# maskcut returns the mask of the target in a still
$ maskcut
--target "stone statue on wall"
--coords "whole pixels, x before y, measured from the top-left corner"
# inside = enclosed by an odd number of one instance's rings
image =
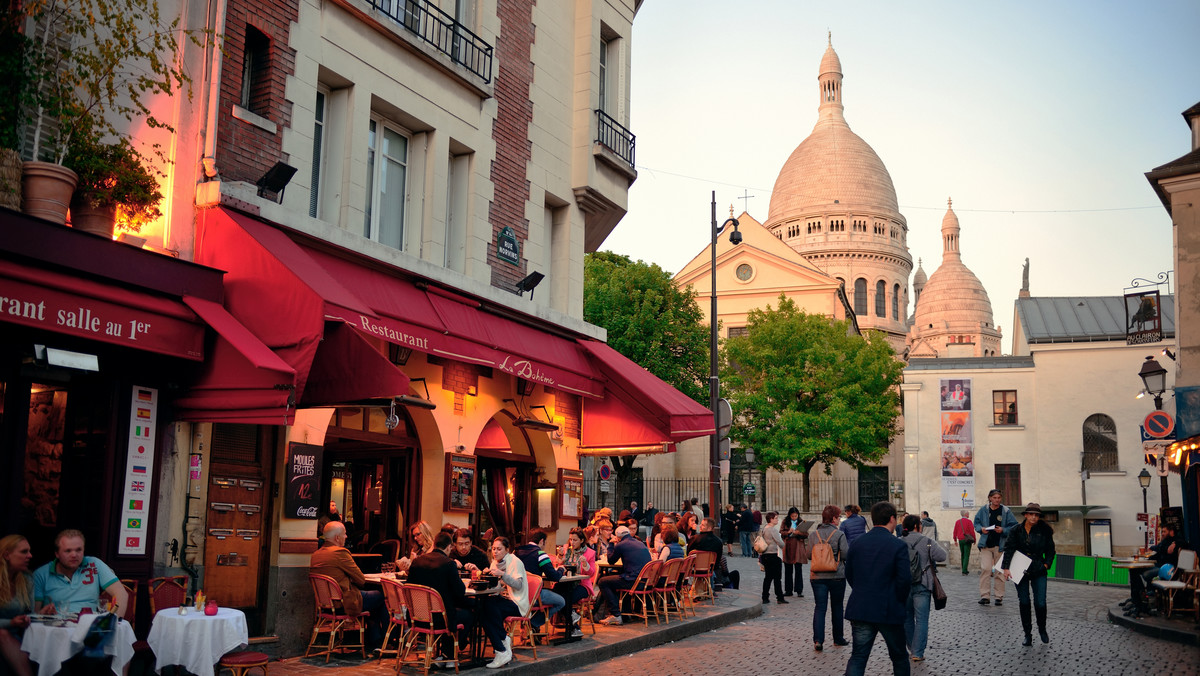
[[[1027,292],[1029,291],[1029,279],[1030,261],[1028,257],[1024,261],[1022,280],[1022,285],[1021,290]]]

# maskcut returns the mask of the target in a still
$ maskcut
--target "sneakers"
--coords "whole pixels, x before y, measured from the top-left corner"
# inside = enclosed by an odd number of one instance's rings
[[[994,604],[996,607],[1002,606],[1002,600],[1003,599],[997,598]]]
[[[834,643],[835,646],[842,647],[849,645],[849,642],[844,640],[835,640]]]
[[[621,626],[623,623],[621,617],[615,615],[611,615],[602,620],[601,624],[609,626]]]
[[[978,601],[979,605],[989,605],[991,602],[989,598],[982,598]]]
[[[571,629],[570,636],[573,638],[582,638],[584,634],[583,633],[581,627],[577,625],[573,625]]]
[[[921,662],[925,660],[926,659],[922,656],[917,656],[915,655],[911,657],[911,661],[916,662]]]
[[[580,616],[578,612],[572,611],[571,616],[571,620],[572,624],[577,624],[580,620]]]
[[[814,642],[814,651],[819,652],[823,651],[823,647],[822,643],[818,642]]]
[[[505,647],[505,651],[511,654],[512,650],[512,638],[510,635],[506,635],[504,641]]]
[[[487,668],[494,669],[501,667],[512,661],[513,655],[510,647],[504,651],[496,652],[493,660],[486,665]],[[506,639],[506,645],[511,641]]]

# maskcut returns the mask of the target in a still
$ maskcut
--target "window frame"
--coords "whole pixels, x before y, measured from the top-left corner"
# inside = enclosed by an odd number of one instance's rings
[[[317,88],[314,105],[314,118],[312,164],[310,178],[309,216],[313,218],[319,218],[322,204],[321,187],[321,181],[324,175],[324,162],[326,155],[326,143],[329,112],[329,91],[323,86]]]
[[[1015,388],[1010,390],[992,390],[993,426],[1016,426],[1020,424],[1018,392]],[[1010,414],[1007,408],[1011,405],[1012,409]],[[1004,420],[1011,415],[1011,420]],[[1011,399],[1006,396],[1012,394]]]
[[[875,292],[876,296],[874,306],[875,316],[879,318],[887,318],[887,283],[883,280],[878,280],[875,286]]]
[[[413,133],[402,126],[380,115],[372,115],[369,121],[366,164],[367,168],[367,203],[364,216],[364,236],[368,239],[403,251],[407,250],[406,239],[408,234],[407,221],[410,200]],[[405,142],[405,156],[402,164],[404,169],[404,180],[400,205],[399,247],[380,239],[381,223],[381,168],[387,163],[377,161],[381,157],[388,159],[379,149],[388,130],[404,138]],[[374,134],[374,143],[370,142]]]
[[[1081,427],[1081,438],[1083,452],[1081,458],[1082,469],[1101,472],[1114,472],[1119,471],[1119,437],[1115,421],[1111,415],[1097,412],[1089,415],[1084,421]],[[1100,436],[1112,443],[1110,448],[1101,448],[1094,450],[1098,445],[1103,446]],[[1105,425],[1108,429],[1101,430],[1098,425]],[[1096,429],[1089,431],[1089,425]]]
[[[867,316],[868,312],[867,289],[867,283],[865,278],[860,277],[854,280],[853,306],[856,316]],[[860,284],[861,286],[861,305],[860,302]]]

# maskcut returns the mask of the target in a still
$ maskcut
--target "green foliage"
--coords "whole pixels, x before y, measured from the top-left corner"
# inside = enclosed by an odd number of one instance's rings
[[[848,335],[848,323],[802,312],[794,303],[781,294],[778,309],[752,310],[748,317],[748,335],[727,339],[723,347],[723,380],[725,396],[730,400],[735,416],[730,436],[739,446],[754,448],[759,467],[807,472],[818,462],[826,464],[826,473],[838,459],[856,466],[880,461],[896,431],[902,365],[882,335]]]
[[[120,227],[135,232],[139,231],[141,226],[162,216],[158,206],[163,197],[154,174],[147,169],[140,156],[128,141],[123,139],[116,143],[103,143],[90,133],[79,132],[73,137],[64,164],[78,174],[76,191],[95,207],[117,206],[117,222]]]
[[[702,314],[693,294],[674,285],[671,275],[655,264],[650,264],[610,252],[596,252],[585,256],[584,283],[584,320],[608,330],[608,345],[698,402],[708,402],[708,329],[702,322]]]
[[[90,128],[100,137],[118,137],[114,121],[141,119],[148,127],[175,130],[150,107],[158,96],[164,101],[182,91],[190,98],[190,77],[182,68],[177,19],[166,25],[161,20],[157,0],[27,0],[22,11],[34,21],[24,46],[26,84],[21,91],[34,131],[29,157],[63,163],[73,136]],[[203,46],[208,31],[188,31],[183,34],[194,43]]]

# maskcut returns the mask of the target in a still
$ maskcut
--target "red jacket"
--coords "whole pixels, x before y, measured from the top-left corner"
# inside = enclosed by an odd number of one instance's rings
[[[953,532],[953,540],[957,543],[963,540],[968,540],[972,542],[976,541],[976,536],[973,523],[969,518],[963,517],[958,520],[955,524]]]

